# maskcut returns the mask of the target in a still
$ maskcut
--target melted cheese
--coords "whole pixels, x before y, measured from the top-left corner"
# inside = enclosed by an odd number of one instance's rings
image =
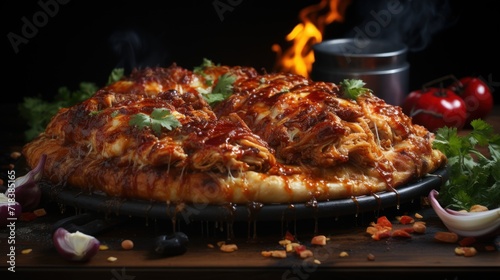
[[[35,166],[43,153],[49,156],[43,173],[52,183],[102,191],[112,196],[129,197],[162,201],[209,203],[246,203],[251,202],[274,203],[306,202],[312,200],[328,200],[374,193],[397,187],[436,169],[446,162],[444,155],[432,147],[433,134],[421,126],[413,125],[410,118],[402,113],[399,107],[391,106],[374,96],[362,96],[356,101],[340,98],[338,87],[333,83],[314,82],[298,75],[280,73],[260,75],[252,68],[219,66],[207,68],[197,74],[172,64],[169,68],[150,68],[135,71],[129,77],[101,89],[89,99],[72,107],[61,109],[41,135],[22,149],[30,166]],[[146,123],[143,128],[131,124],[130,120],[139,114],[150,115],[157,108],[168,109],[180,125],[171,129],[161,128],[157,130]],[[202,96],[211,92],[222,74],[234,75],[236,79],[231,97],[211,108]]]

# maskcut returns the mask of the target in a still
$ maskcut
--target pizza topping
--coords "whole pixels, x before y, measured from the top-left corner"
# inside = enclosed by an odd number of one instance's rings
[[[232,94],[233,83],[235,82],[237,77],[227,73],[226,73],[219,77],[219,78],[217,83],[213,89],[211,93],[202,95],[207,101],[210,105],[214,105],[214,104],[224,100]]]
[[[205,61],[202,66],[192,71],[177,66],[136,69],[129,75],[99,90],[88,99],[74,106],[61,109],[40,136],[25,146],[23,152],[30,166],[34,166],[43,153],[50,159],[44,169],[44,174],[54,184],[102,191],[111,196],[183,203],[225,204],[230,203],[292,203],[346,198],[392,190],[433,171],[445,164],[447,158],[430,146],[434,136],[422,127],[413,125],[398,107],[389,105],[372,94],[358,94],[355,99],[343,98],[339,87],[333,83],[317,82],[298,75],[279,73],[258,75],[254,68],[221,66]],[[205,97],[211,94],[221,94],[222,99],[210,104]],[[353,81],[350,90],[365,90]]]
[[[180,126],[180,122],[176,119],[174,115],[171,114],[170,110],[166,109],[158,108],[154,108],[150,116],[143,113],[140,113],[133,116],[129,122],[130,125],[135,125],[142,129],[145,127],[151,127],[155,134],[160,134],[162,128],[169,130],[171,130],[179,126]]]
[[[367,88],[364,88],[365,84],[362,80],[354,79],[344,79],[343,81],[339,83],[343,93],[343,97],[355,100],[361,95],[366,94],[371,94],[371,90]]]

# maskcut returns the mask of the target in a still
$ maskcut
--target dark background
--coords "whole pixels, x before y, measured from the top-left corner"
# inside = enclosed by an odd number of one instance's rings
[[[156,66],[167,66],[174,62],[188,69],[200,64],[203,58],[208,58],[217,63],[232,65],[243,65],[272,71],[276,57],[270,46],[277,43],[285,49],[289,46],[284,38],[299,21],[299,10],[320,1],[215,0],[199,1],[84,1],[42,0],[38,1],[3,1],[2,6],[2,30],[3,80],[8,86],[3,96],[13,102],[21,102],[24,96],[41,95],[50,99],[61,85],[76,88],[82,80],[104,85],[112,68],[123,67],[130,71],[133,67]],[[408,60],[410,64],[410,89],[416,89],[426,82],[445,75],[452,74],[458,77],[469,75],[480,76],[486,80],[492,89],[497,105],[500,100],[497,93],[500,82],[498,67],[498,47],[496,42],[500,33],[497,10],[493,8],[494,1],[401,1],[408,11],[391,19],[391,25],[383,29],[381,36],[400,38],[409,46]],[[387,1],[351,0],[345,15],[345,22],[328,24],[324,33],[324,40],[348,36],[355,26],[363,27],[366,22],[374,19],[370,11],[377,12],[387,7]],[[17,54],[8,34],[16,34],[22,37],[23,17],[32,23],[36,14],[43,10],[39,3],[57,3],[58,8],[45,18],[39,17],[42,23],[26,42],[19,44]],[[218,13],[213,4],[228,5],[229,9]]]

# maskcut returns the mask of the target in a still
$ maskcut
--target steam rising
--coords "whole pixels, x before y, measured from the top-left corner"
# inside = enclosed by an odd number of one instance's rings
[[[432,40],[433,36],[456,23],[457,18],[453,18],[452,11],[449,0],[421,0],[369,1],[354,1],[352,8],[358,17],[364,20],[351,30],[346,37],[366,37],[362,39],[383,39],[405,43],[408,47],[410,51],[419,51],[425,49]]]
[[[135,68],[153,67],[161,65],[164,63],[167,57],[167,52],[160,47],[160,42],[159,37],[148,36],[135,30],[121,30],[113,33],[109,38],[109,43],[111,49],[118,59],[118,61],[115,67],[118,68],[124,68],[125,72],[128,73]]]

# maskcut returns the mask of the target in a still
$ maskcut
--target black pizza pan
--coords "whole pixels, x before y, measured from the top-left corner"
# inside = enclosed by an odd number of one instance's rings
[[[171,203],[132,199],[126,199],[111,197],[99,192],[85,193],[82,189],[68,187],[58,188],[46,183],[40,183],[42,191],[52,199],[66,206],[72,206],[78,209],[109,214],[159,219],[180,219],[186,221],[249,221],[253,220],[264,221],[290,219],[309,219],[313,217],[336,217],[355,214],[392,207],[411,202],[423,196],[427,196],[432,189],[439,189],[448,179],[448,173],[446,167],[442,167],[434,172],[406,185],[393,190],[376,193],[369,195],[326,201],[310,201],[306,203],[280,204],[262,204],[258,203],[213,205],[209,204],[184,204],[178,205]]]

